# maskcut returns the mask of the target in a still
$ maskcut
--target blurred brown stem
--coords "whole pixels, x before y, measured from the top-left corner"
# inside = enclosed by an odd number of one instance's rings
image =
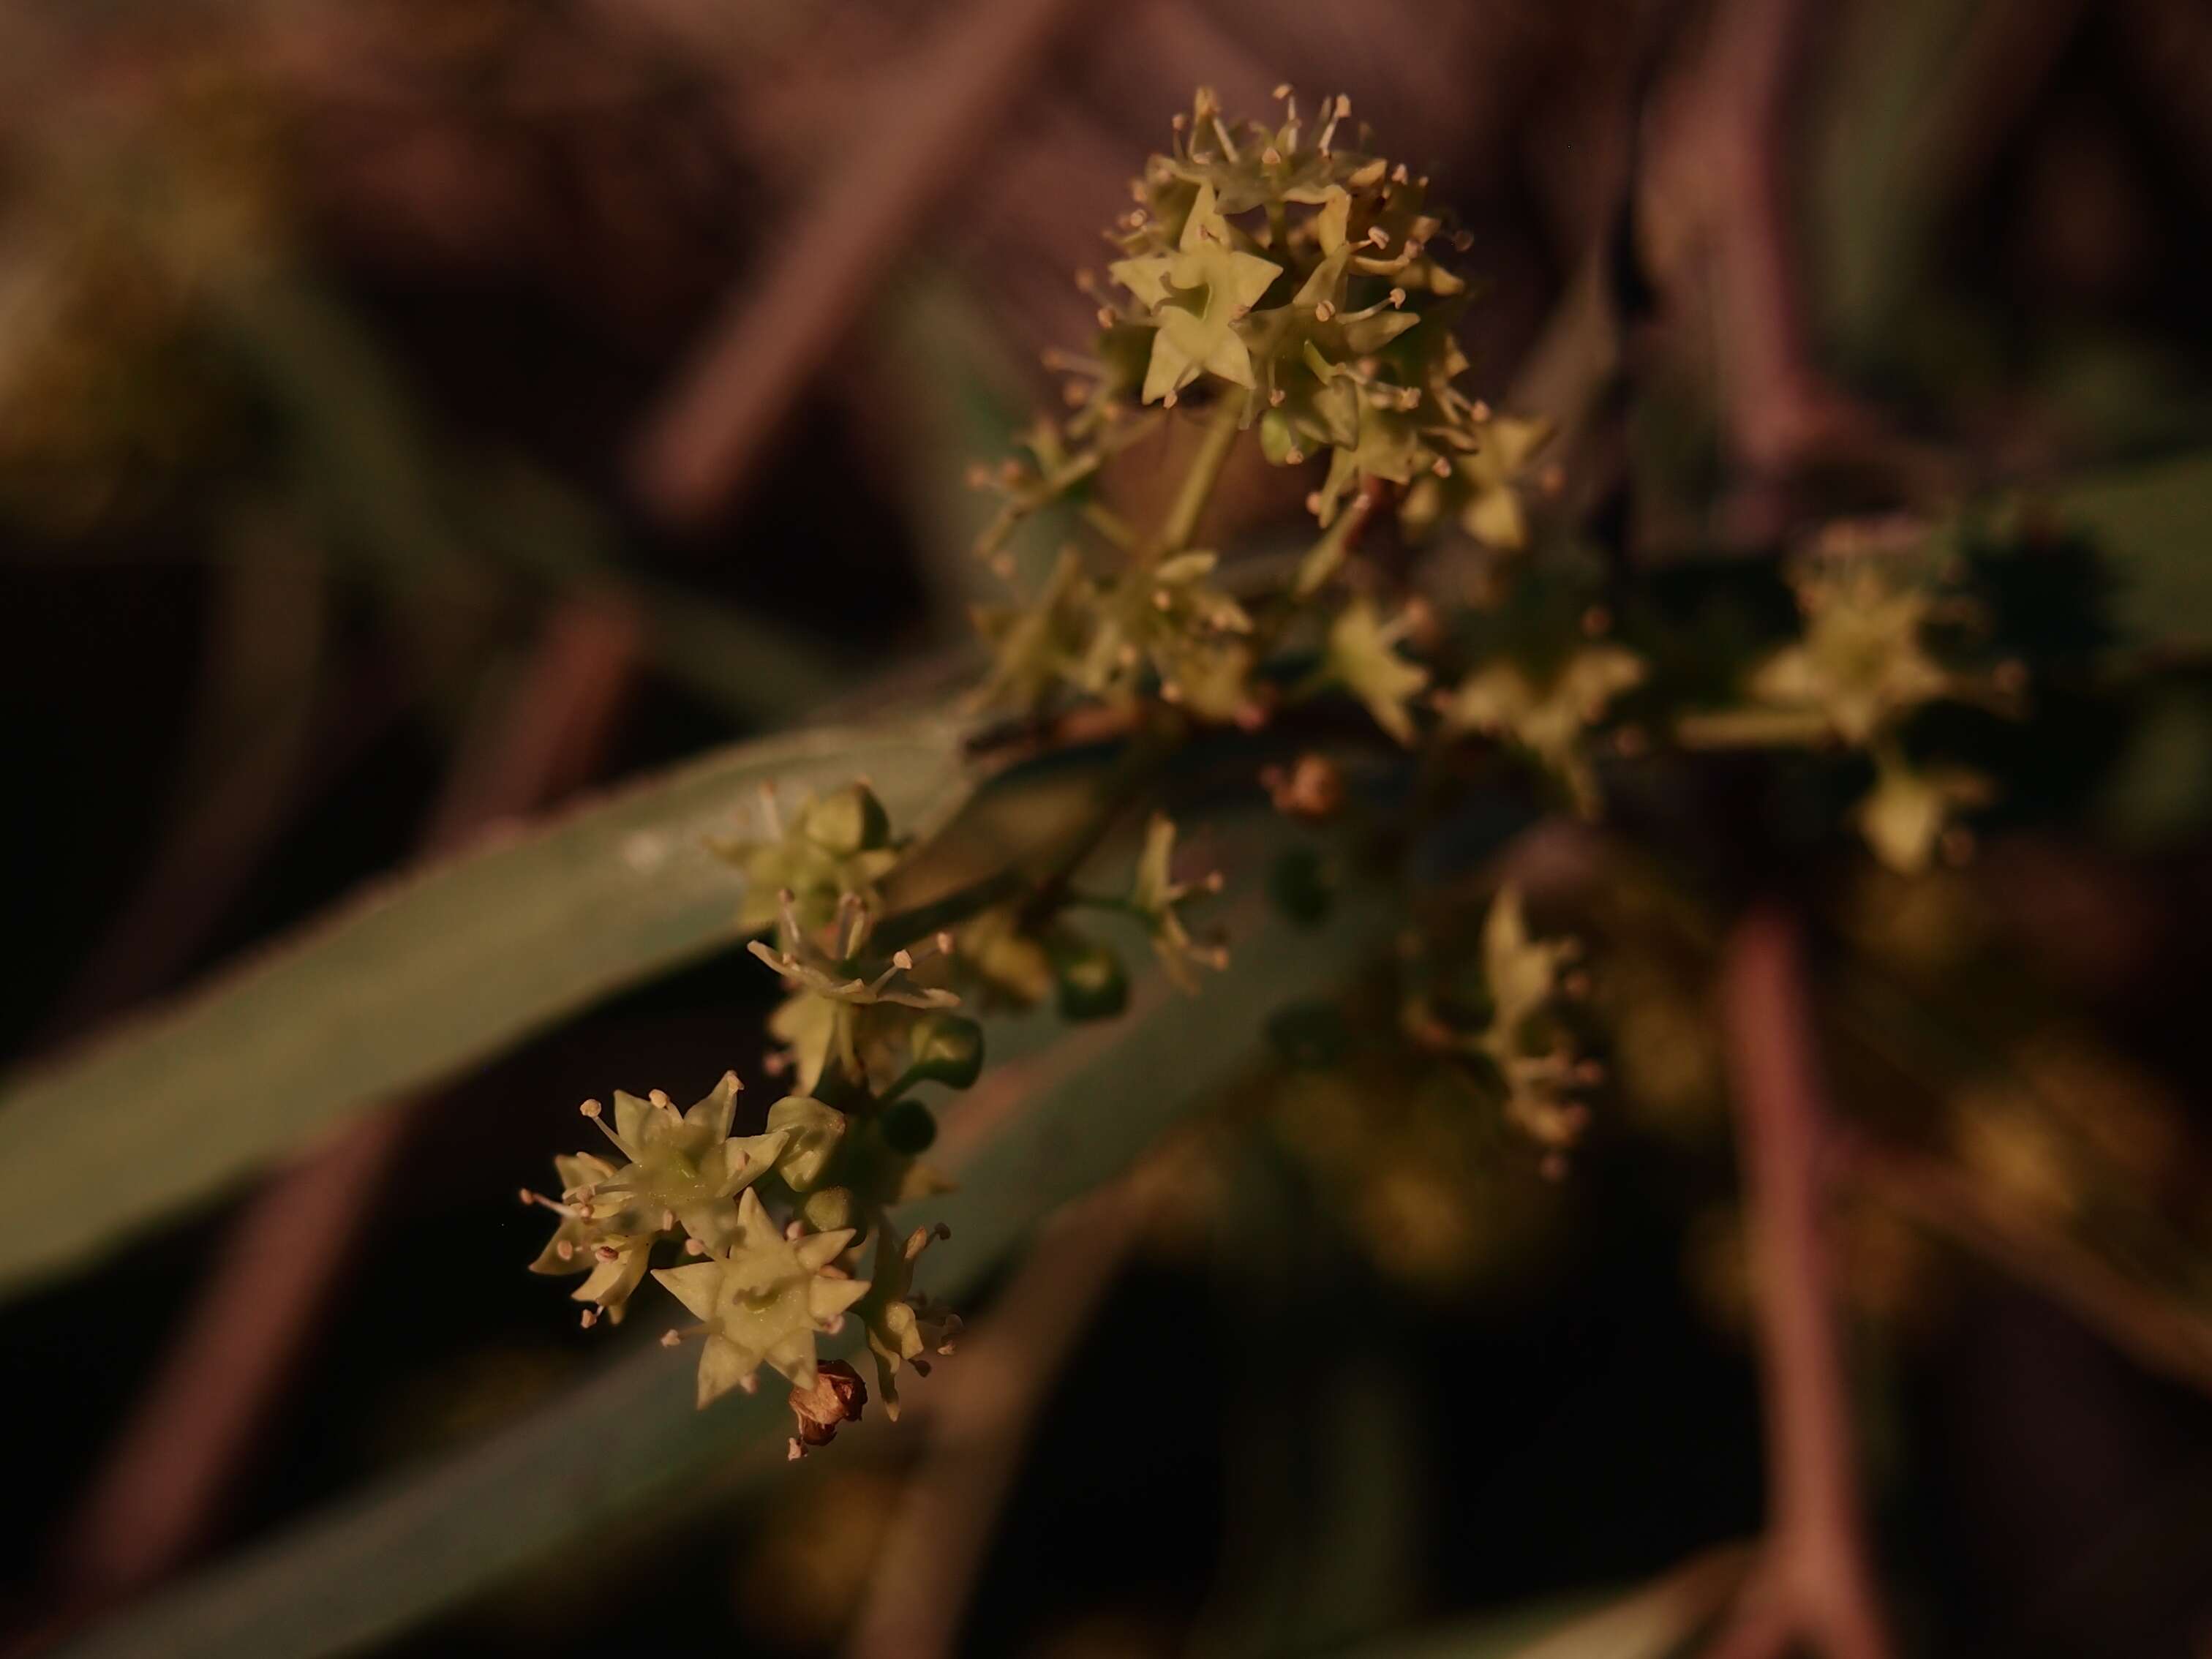
[[[405,1143],[417,1103],[397,1103],[347,1127],[272,1180],[235,1224],[177,1340],[119,1433],[62,1543],[63,1570],[80,1608],[129,1593],[173,1568],[204,1540],[302,1358],[352,1245]],[[443,850],[581,784],[598,762],[638,659],[638,623],[625,610],[579,599],[554,612],[522,673],[488,692],[465,732],[424,837],[426,849]]]
[[[1720,381],[1722,416],[1730,448],[1755,476],[1782,477],[1838,448],[1867,452],[1882,442],[1871,413],[1838,392],[1814,364],[1788,208],[1788,177],[1795,88],[1814,14],[1805,0],[1719,0],[1701,58],[1678,82],[1662,112],[1650,175],[1646,216],[1657,240],[1654,266],[1686,313],[1701,308],[1710,316]]]
[[[847,1644],[848,1659],[940,1659],[955,1653],[970,1592],[985,1560],[998,1517],[1018,1472],[1038,1411],[1141,1233],[1146,1208],[1139,1176],[1097,1192],[1060,1213],[993,1309],[980,1336],[967,1344],[933,1391],[930,1448],[908,1481]]]
[[[1793,1638],[1805,1638],[1835,1659],[1884,1659],[1893,1651],[1865,1550],[1862,1504],[1833,1291],[1831,1254],[1823,1224],[1826,1167],[1832,1132],[1815,1048],[1814,1024],[1798,926],[1778,908],[1761,907],[1738,923],[1725,948],[1721,984],[1722,1008],[1751,1230],[1767,1449],[1770,1514],[1763,1559],[1734,1624],[1712,1651],[1729,1659],[1761,1659],[1785,1652]]]
[[[1866,1194],[2044,1293],[2147,1369],[2212,1395],[2212,1321],[2138,1283],[1991,1188],[1933,1157],[1854,1141],[1843,1148],[1839,1174]]]
[[[713,515],[744,483],[797,398],[859,314],[878,280],[990,132],[1003,107],[1025,84],[1074,5],[1073,0],[973,0],[902,79],[902,95],[866,124],[855,123],[853,149],[814,195],[817,204],[794,232],[767,240],[769,269],[742,282],[661,406],[650,416],[632,459],[640,495],[668,521],[696,523]]]

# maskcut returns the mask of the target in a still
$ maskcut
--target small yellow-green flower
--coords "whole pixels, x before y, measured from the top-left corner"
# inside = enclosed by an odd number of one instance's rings
[[[1379,725],[1401,744],[1412,744],[1415,731],[1408,704],[1428,683],[1428,670],[1398,655],[1395,647],[1407,629],[1403,622],[1385,625],[1370,602],[1362,598],[1347,605],[1331,625],[1327,641],[1324,672],[1330,679],[1345,686],[1366,706]]]
[[[1749,687],[1754,700],[1778,708],[1817,711],[1844,743],[1863,745],[1922,705],[1952,694],[1954,678],[1928,653],[1923,635],[1938,601],[1926,587],[1888,580],[1869,559],[1837,570],[1810,569],[1800,574],[1796,588],[1806,625],[1802,640],[1776,653],[1755,672]]]
[[[715,1088],[684,1113],[659,1090],[643,1099],[619,1090],[614,1096],[614,1123],[610,1127],[598,1102],[586,1102],[584,1109],[628,1159],[609,1176],[574,1188],[576,1202],[643,1220],[648,1231],[668,1231],[678,1226],[710,1249],[726,1240],[734,1222],[731,1200],[773,1167],[786,1139],[781,1132],[732,1139],[736,1097],[743,1087],[733,1073],[726,1073]]]
[[[1155,951],[1171,979],[1184,990],[1194,991],[1199,988],[1194,965],[1219,969],[1227,966],[1227,951],[1220,945],[1194,940],[1182,915],[1182,908],[1197,896],[1218,892],[1221,883],[1217,873],[1196,882],[1177,882],[1171,874],[1176,828],[1164,813],[1156,813],[1148,824],[1146,837],[1138,861],[1128,902],[1130,908],[1148,921]]]
[[[817,1381],[816,1337],[836,1333],[845,1312],[869,1291],[869,1284],[842,1275],[832,1265],[854,1237],[851,1229],[787,1237],[776,1228],[753,1191],[742,1197],[732,1247],[726,1256],[674,1268],[655,1270],[654,1276],[699,1320],[704,1340],[697,1377],[697,1404],[703,1407],[732,1389],[753,1389],[758,1368],[765,1363],[801,1389],[811,1389]]]
[[[885,1229],[878,1231],[871,1287],[857,1308],[866,1328],[869,1346],[876,1362],[880,1392],[887,1417],[896,1422],[901,1410],[897,1379],[902,1368],[911,1364],[921,1375],[927,1376],[927,1353],[950,1354],[962,1328],[959,1318],[930,1299],[912,1293],[914,1262],[932,1243],[950,1235],[941,1224],[935,1229],[916,1228],[902,1241]]]
[[[1878,753],[1875,787],[1855,808],[1854,817],[1871,850],[1887,867],[1904,874],[1917,874],[1927,870],[1947,830],[1960,810],[1987,804],[1993,792],[1988,779],[1966,769],[1942,767],[1915,769],[1893,752]]]
[[[1594,817],[1599,805],[1595,775],[1585,748],[1586,730],[1601,719],[1613,698],[1642,683],[1645,670],[1641,658],[1618,646],[1592,645],[1571,652],[1548,676],[1538,677],[1511,659],[1497,660],[1469,674],[1455,690],[1440,697],[1437,706],[1449,729],[1505,738],[1526,750],[1565,783],[1580,814]]]
[[[885,811],[866,784],[856,783],[823,796],[805,798],[787,825],[777,808],[772,790],[763,790],[762,808],[766,833],[761,839],[711,842],[715,853],[744,870],[748,882],[740,908],[740,926],[750,932],[767,927],[778,917],[781,896],[787,891],[803,922],[813,927],[830,921],[841,896],[848,891],[868,895],[898,861],[901,852],[891,837]]]
[[[1247,389],[1255,384],[1249,350],[1236,325],[1282,271],[1279,264],[1235,248],[1229,226],[1218,210],[1212,185],[1200,184],[1174,252],[1116,260],[1109,267],[1113,276],[1139,298],[1152,312],[1157,328],[1140,400],[1161,402],[1205,372]]]
[[[1519,419],[1499,416],[1483,421],[1475,429],[1476,447],[1451,457],[1448,476],[1425,475],[1409,490],[1401,510],[1401,521],[1411,534],[1419,535],[1445,516],[1455,517],[1467,534],[1487,546],[1506,551],[1517,551],[1528,544],[1528,524],[1522,495],[1529,464],[1552,435],[1552,423],[1542,417]]]
[[[923,1009],[955,1006],[960,999],[947,988],[919,985],[908,977],[915,965],[913,956],[902,949],[880,964],[866,960],[867,942],[874,923],[870,909],[856,896],[848,895],[823,942],[816,939],[787,902],[775,946],[753,940],[748,949],[792,985],[793,993],[770,1018],[770,1030],[790,1054],[802,1092],[815,1091],[833,1059],[855,1079],[864,1073],[858,1024],[865,1012],[883,1006]]]

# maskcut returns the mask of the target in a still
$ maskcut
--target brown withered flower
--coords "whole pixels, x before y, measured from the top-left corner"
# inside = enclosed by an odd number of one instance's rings
[[[1261,780],[1276,809],[1290,817],[1316,823],[1333,817],[1342,805],[1345,790],[1341,772],[1334,762],[1316,751],[1301,753],[1287,768],[1271,765],[1261,772]]]
[[[797,1424],[798,1434],[789,1441],[789,1456],[794,1460],[805,1455],[809,1449],[831,1443],[842,1424],[860,1420],[869,1397],[864,1381],[851,1365],[839,1359],[819,1362],[814,1383],[811,1389],[793,1388],[787,1399]]]

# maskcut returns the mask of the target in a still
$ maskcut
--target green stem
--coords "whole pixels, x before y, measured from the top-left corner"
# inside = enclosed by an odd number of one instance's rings
[[[1139,540],[1133,528],[1116,513],[1096,501],[1086,501],[1079,510],[1082,519],[1115,548],[1124,552],[1134,552]]]
[[[1159,768],[1178,746],[1175,737],[1156,731],[1140,731],[1121,757],[1101,787],[1101,806],[1088,825],[1063,848],[1049,870],[1042,878],[1023,908],[1022,921],[1025,929],[1036,929],[1066,902],[1071,882],[1082,864],[1102,844]]]
[[[1333,523],[1302,559],[1292,588],[1292,598],[1302,601],[1316,595],[1346,561],[1375,507],[1375,496],[1364,488],[1341,510]]]
[[[1116,914],[1134,918],[1151,925],[1152,920],[1152,914],[1125,896],[1096,894],[1071,890],[1066,896],[1066,908]]]
[[[1154,556],[1163,558],[1186,549],[1241,428],[1243,397],[1233,392],[1224,394],[1183,477],[1176,499],[1158,532]]]

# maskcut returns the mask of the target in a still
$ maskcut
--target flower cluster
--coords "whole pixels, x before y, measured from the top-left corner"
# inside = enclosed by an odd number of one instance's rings
[[[1034,592],[977,614],[993,658],[984,698],[1032,711],[1069,696],[1125,705],[1152,694],[1206,721],[1261,726],[1285,694],[1277,663],[1305,643],[1320,647],[1323,667],[1290,694],[1346,690],[1401,744],[1417,735],[1409,701],[1428,684],[1425,671],[1395,649],[1405,629],[1360,592],[1338,592],[1360,532],[1382,499],[1395,495],[1401,532],[1416,539],[1448,521],[1491,549],[1520,550],[1529,538],[1522,493],[1547,427],[1500,416],[1461,386],[1469,365],[1455,332],[1468,288],[1442,256],[1470,245],[1427,201],[1428,184],[1349,131],[1347,100],[1331,100],[1310,120],[1285,87],[1277,120],[1231,122],[1206,90],[1132,186],[1136,203],[1111,233],[1121,256],[1082,283],[1098,301],[1101,332],[1093,355],[1057,357],[1073,413],[1027,431],[1018,457],[972,476],[1003,501],[980,546],[1012,578],[1001,546],[1018,523],[1050,506],[1081,502],[1088,542],[1065,549]],[[1316,469],[1306,504],[1322,532],[1290,582],[1257,610],[1228,578],[1215,552],[1188,545],[1206,489],[1242,434],[1274,466]],[[1188,404],[1208,410],[1178,504],[1158,527],[1139,532],[1089,495],[1106,465]]]
[[[1963,846],[1956,815],[1991,798],[1990,780],[1970,769],[1916,759],[1905,738],[1920,713],[1938,702],[1967,703],[2005,714],[2018,714],[2026,688],[2026,671],[2018,662],[1970,663],[1984,620],[1979,606],[1952,588],[1923,527],[1906,520],[1835,526],[1790,573],[1802,623],[1802,635],[1758,662],[1746,681],[1742,708],[1686,717],[1681,734],[1692,743],[1767,742],[1844,748],[1864,754],[1874,764],[1874,782],[1852,814],[1870,849],[1889,867],[1908,874],[1927,869],[1939,849]]]
[[[1531,519],[1525,502],[1548,428],[1499,416],[1467,392],[1456,328],[1468,286],[1441,256],[1468,245],[1428,203],[1426,182],[1350,134],[1342,99],[1304,119],[1285,88],[1277,120],[1231,122],[1206,92],[1135,182],[1099,301],[1096,352],[1064,359],[1069,411],[1022,434],[1020,455],[975,477],[1003,498],[981,550],[1011,581],[1006,538],[1024,520],[1058,507],[1076,530],[1029,593],[977,615],[989,657],[981,695],[1021,717],[994,729],[1021,742],[1123,742],[1097,816],[978,876],[964,848],[950,860],[968,884],[901,911],[917,872],[866,781],[804,801],[716,849],[744,874],[750,951],[782,982],[769,1066],[791,1090],[738,1134],[734,1077],[683,1114],[664,1096],[617,1095],[612,1121],[586,1103],[614,1150],[560,1158],[559,1225],[537,1269],[585,1274],[586,1321],[618,1317],[649,1273],[691,1313],[702,1405],[772,1368],[791,1382],[796,1455],[860,1414],[869,1388],[817,1345],[857,1321],[890,1415],[905,1377],[953,1348],[960,1320],[915,1285],[918,1265],[945,1232],[891,1213],[948,1184],[925,1160],[937,1131],[921,1086],[966,1090],[981,1072],[984,1034],[969,1010],[1053,1003],[1070,1020],[1117,1015],[1131,997],[1122,958],[1078,913],[1139,929],[1165,979],[1192,993],[1229,957],[1200,912],[1223,878],[1179,870],[1174,820],[1152,811],[1125,889],[1086,890],[1078,877],[1177,754],[1189,770],[1236,753],[1288,822],[1267,889],[1292,922],[1318,923],[1342,882],[1396,879],[1409,893],[1400,968],[1353,994],[1368,1035],[1337,1013],[1269,1027],[1312,1088],[1283,1132],[1330,1168],[1357,1164],[1357,1225],[1396,1261],[1442,1261],[1471,1234],[1437,1166],[1486,1158],[1502,1122],[1556,1176],[1588,1125],[1602,1068],[1577,942],[1532,932],[1516,886],[1474,875],[1502,823],[1526,823],[1522,792],[1595,817],[1606,754],[1614,784],[1662,741],[1838,751],[1875,779],[1852,817],[1884,862],[1923,868],[1985,781],[1930,759],[1920,717],[1938,702],[2013,708],[2021,673],[1978,647],[1980,616],[1929,566],[1918,528],[1845,526],[1792,571],[1800,631],[1784,641],[1771,578],[1744,629],[1676,649],[1659,628],[1676,595]],[[1233,564],[1195,542],[1207,500],[1238,444],[1275,468],[1309,468],[1315,538],[1296,559]],[[1155,524],[1127,523],[1093,488],[1143,440],[1176,431],[1185,471]],[[1394,1091],[1415,1103],[1395,1130],[1363,1124],[1347,1103]],[[1662,815],[1689,793],[1651,788],[1639,799]],[[1192,743],[1194,722],[1232,728]]]
[[[805,802],[787,824],[764,799],[765,836],[720,848],[754,879],[781,879],[765,908],[750,888],[740,925],[773,916],[774,943],[755,940],[751,949],[790,988],[770,1027],[782,1048],[771,1062],[796,1088],[769,1107],[755,1133],[737,1133],[739,1083],[733,1073],[686,1112],[662,1095],[615,1094],[612,1121],[596,1100],[581,1109],[607,1138],[612,1152],[558,1158],[559,1195],[523,1194],[561,1218],[534,1271],[588,1275],[574,1296],[587,1304],[583,1322],[619,1319],[648,1273],[694,1316],[665,1341],[700,1340],[697,1401],[703,1407],[732,1389],[752,1392],[763,1364],[787,1378],[798,1428],[793,1454],[823,1443],[865,1409],[868,1390],[846,1364],[817,1358],[817,1339],[839,1335],[850,1312],[866,1325],[887,1409],[896,1415],[896,1372],[928,1350],[947,1352],[958,1323],[912,1287],[913,1246],[885,1258],[891,1206],[947,1185],[920,1159],[934,1139],[934,1117],[912,1092],[924,1083],[965,1089],[981,1070],[981,1034],[947,985],[924,982],[912,951],[874,949],[881,883],[901,853],[881,805],[864,783]],[[921,947],[941,967],[949,934]],[[880,1267],[871,1279],[858,1276],[872,1243]],[[663,1245],[676,1265],[653,1267]]]
[[[685,1112],[659,1091],[583,1105],[610,1147],[556,1158],[558,1194],[523,1194],[560,1220],[534,1271],[582,1274],[583,1323],[619,1320],[649,1273],[694,1316],[663,1340],[701,1341],[696,1398],[702,1407],[733,1389],[751,1392],[763,1364],[791,1383],[794,1455],[824,1443],[866,1407],[869,1391],[848,1365],[817,1356],[817,1340],[839,1335],[849,1313],[862,1325],[886,1413],[898,1415],[900,1376],[953,1350],[960,1319],[915,1285],[917,1260],[947,1229],[896,1227],[892,1209],[950,1187],[924,1158],[936,1139],[935,1116],[915,1092],[927,1085],[964,1091],[982,1072],[983,1030],[963,1012],[964,990],[995,1000],[1030,1004],[1058,990],[1061,1010],[1077,1018],[1118,1012],[1128,988],[1118,955],[1073,928],[1065,912],[1091,904],[1139,922],[1170,975],[1194,989],[1194,967],[1224,965],[1223,948],[1194,936],[1186,912],[1221,883],[1176,878],[1172,821],[1154,817],[1126,898],[1086,899],[1065,879],[1012,904],[988,894],[939,929],[884,911],[882,887],[902,851],[872,791],[858,783],[804,804],[787,822],[763,799],[764,835],[722,843],[720,849],[753,878],[785,880],[766,908],[749,893],[739,921],[771,915],[772,935],[749,948],[787,988],[769,1027],[778,1045],[769,1064],[793,1089],[742,1133],[734,1073]],[[891,932],[916,943],[884,945]]]
[[[1589,1109],[1576,1095],[1602,1079],[1595,1062],[1576,1057],[1569,1032],[1550,1015],[1581,983],[1566,972],[1578,952],[1573,941],[1532,937],[1518,889],[1508,884],[1492,899],[1469,973],[1417,978],[1401,1012],[1407,1034],[1419,1048],[1471,1062],[1481,1084],[1495,1091],[1506,1119],[1555,1159],[1578,1140],[1587,1125]]]

